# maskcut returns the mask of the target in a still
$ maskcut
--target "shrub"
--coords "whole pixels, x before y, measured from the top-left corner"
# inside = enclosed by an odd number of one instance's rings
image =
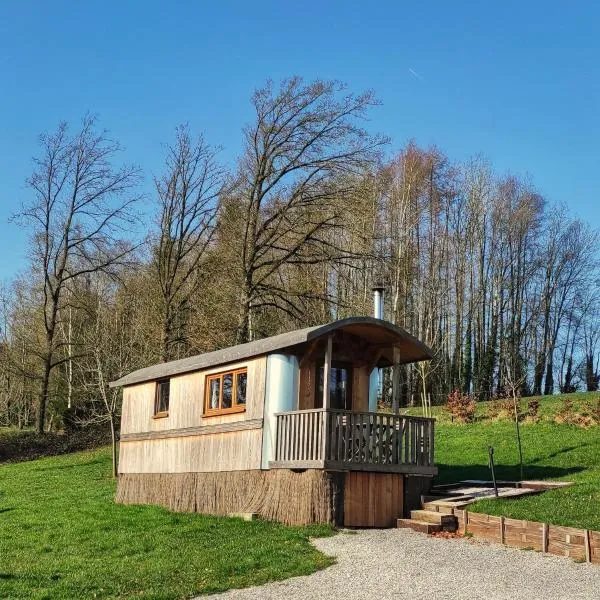
[[[50,432],[41,436],[30,430],[26,430],[7,434],[0,433],[0,463],[9,462],[16,462],[63,454],[83,450],[96,448],[110,443],[110,435],[107,427],[104,423],[104,429],[96,428],[88,428],[69,433]]]
[[[487,417],[493,420],[514,420],[514,400],[508,396],[504,398],[500,398],[489,402],[487,410]],[[519,420],[522,421],[524,417],[522,413],[519,398],[517,408],[519,416]]]
[[[456,389],[448,395],[446,410],[450,413],[452,420],[461,423],[469,423],[474,421],[477,404],[477,400],[473,395],[461,393],[460,390]]]
[[[500,417],[501,411],[501,404],[499,400],[495,399],[496,400],[491,400],[487,402],[486,407],[486,417],[490,419],[496,419]]]
[[[577,419],[577,416],[574,410],[574,406],[573,401],[568,397],[566,396],[561,399],[561,404],[556,414],[555,419],[555,423],[575,423]]]
[[[594,407],[591,411],[591,416],[593,421],[595,425],[600,425],[600,398],[598,398]]]
[[[527,411],[527,415],[528,419],[534,422],[539,422],[539,412],[540,404],[539,400],[535,399],[530,399],[528,402]]]

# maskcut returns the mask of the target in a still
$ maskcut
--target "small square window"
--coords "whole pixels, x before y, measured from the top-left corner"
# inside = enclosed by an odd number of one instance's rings
[[[154,412],[154,416],[167,416],[169,410],[170,388],[170,380],[157,381],[156,387]]]

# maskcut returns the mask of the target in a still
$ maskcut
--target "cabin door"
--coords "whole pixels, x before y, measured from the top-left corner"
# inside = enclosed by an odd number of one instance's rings
[[[345,410],[352,410],[352,365],[348,363],[333,362],[331,370],[329,392],[330,408]],[[315,391],[315,408],[323,408],[323,402],[324,364],[317,365],[318,373],[318,384]]]

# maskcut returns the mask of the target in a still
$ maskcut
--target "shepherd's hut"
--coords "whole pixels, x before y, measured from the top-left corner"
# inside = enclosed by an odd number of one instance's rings
[[[434,474],[434,420],[377,411],[378,368],[431,359],[430,349],[399,327],[378,318],[356,317],[295,331],[180,360],[151,366],[134,372],[110,384],[123,387],[123,398],[117,502],[136,504],[158,504],[177,511],[194,511],[219,515],[250,513],[289,524],[332,523],[348,526],[387,527],[417,507]]]

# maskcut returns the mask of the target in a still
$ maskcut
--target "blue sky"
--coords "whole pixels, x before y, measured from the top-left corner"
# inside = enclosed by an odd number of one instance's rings
[[[352,90],[374,89],[384,104],[372,113],[371,129],[392,136],[392,152],[412,137],[423,145],[435,144],[457,161],[483,152],[500,172],[528,173],[547,198],[568,204],[574,213],[599,227],[600,85],[600,9],[596,3],[522,2],[333,2],[305,0],[301,2],[105,1],[3,2],[0,7],[0,280],[6,280],[25,265],[25,235],[7,220],[28,194],[23,182],[31,171],[37,135],[62,120],[76,121],[87,111],[98,114],[101,123],[127,148],[123,159],[141,165],[146,175],[145,189],[151,193],[151,175],[160,168],[163,143],[169,141],[176,125],[187,121],[194,131],[204,131],[209,142],[223,146],[222,160],[232,165],[241,148],[241,128],[252,118],[249,96],[266,79],[297,75],[344,80]]]

